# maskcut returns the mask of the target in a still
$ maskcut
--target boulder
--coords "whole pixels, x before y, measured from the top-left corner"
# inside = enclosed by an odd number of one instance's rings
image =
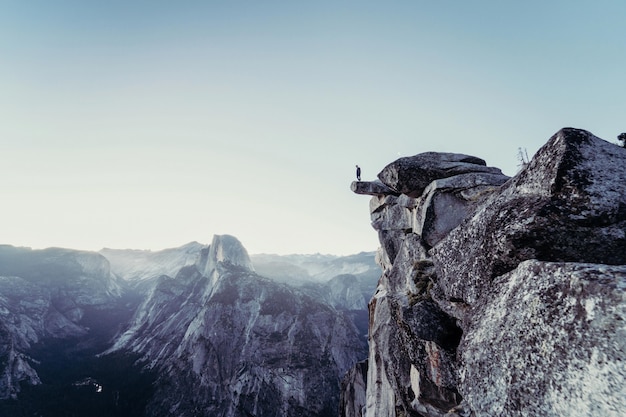
[[[530,259],[614,264],[626,264],[626,150],[596,137],[583,130],[568,128],[558,132],[537,153],[525,169],[503,186],[500,192],[487,199],[477,212],[462,225],[453,230],[429,252],[437,268],[438,282],[448,300],[454,299],[470,304],[476,302],[483,290],[491,285],[493,279],[514,269],[520,262]]]
[[[398,193],[406,194],[412,197],[417,197],[421,195],[426,187],[434,180],[472,172],[480,172],[496,174],[502,174],[500,169],[486,166],[485,161],[476,157],[462,154],[434,152],[426,152],[414,156],[401,158],[387,165],[378,175],[379,180],[392,190]]]

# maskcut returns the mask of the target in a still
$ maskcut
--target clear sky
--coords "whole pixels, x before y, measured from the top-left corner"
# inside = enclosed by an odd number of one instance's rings
[[[369,226],[368,197],[351,194],[355,163],[362,167],[364,180],[372,180],[389,161],[426,151],[460,152],[478,156],[512,176],[516,172],[518,147],[532,154],[563,126],[582,127],[611,142],[626,129],[626,1],[604,1],[178,1],[0,0],[0,243],[38,248],[52,246],[97,250],[103,247],[149,249],[175,247],[194,240],[209,244],[213,234],[232,234],[239,238],[250,253],[318,253],[349,254],[378,248],[377,233]]]

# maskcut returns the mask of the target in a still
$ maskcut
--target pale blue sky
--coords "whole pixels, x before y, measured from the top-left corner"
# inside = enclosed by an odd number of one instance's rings
[[[177,246],[192,240],[209,243],[213,234],[235,234],[251,252],[349,254],[378,247],[377,236],[369,224],[368,197],[353,195],[349,189],[357,162],[362,167],[364,179],[372,179],[389,161],[425,151],[454,151],[478,156],[512,176],[516,171],[518,147],[526,148],[531,155],[563,126],[582,127],[611,142],[626,128],[626,2],[620,1],[241,1],[0,1],[0,243],[37,247],[58,246],[96,250],[102,247],[154,249]]]

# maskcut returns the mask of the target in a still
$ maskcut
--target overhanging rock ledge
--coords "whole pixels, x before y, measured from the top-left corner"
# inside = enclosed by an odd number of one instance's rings
[[[565,128],[556,133],[515,177],[509,178],[479,158],[467,155],[430,152],[391,162],[378,176],[380,181],[352,183],[351,189],[358,194],[371,195],[370,214],[381,244],[377,257],[383,273],[370,303],[369,350],[366,388],[361,380],[344,382],[356,404],[343,406],[343,416],[391,417],[410,416],[622,416],[626,385],[626,150],[580,129]]]

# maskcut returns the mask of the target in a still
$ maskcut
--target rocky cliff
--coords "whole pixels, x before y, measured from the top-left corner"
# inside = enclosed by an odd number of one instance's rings
[[[0,248],[0,344],[0,399],[15,398],[19,392],[21,383],[38,384],[42,381],[31,365],[36,361],[27,354],[28,350],[45,339],[63,339],[82,336],[91,336],[93,328],[89,319],[107,310],[120,299],[122,291],[121,283],[110,271],[108,262],[100,255],[93,253],[54,248],[43,250],[34,250],[3,245]]]
[[[351,366],[367,357],[367,304],[363,294],[376,282],[374,253],[342,257],[319,255],[264,256],[264,265],[279,278],[275,280],[258,275],[242,243],[231,236],[217,236],[209,246],[194,242],[180,247],[155,252],[107,249],[97,253],[55,248],[43,250],[0,246],[0,415],[46,415],[51,417],[71,415],[126,416],[337,416],[341,377]]]
[[[148,367],[158,372],[156,391],[148,407],[147,415],[206,416],[337,416],[340,380],[347,370],[366,355],[366,347],[351,319],[328,304],[292,287],[269,280],[256,274],[246,251],[234,237],[217,235],[195,265],[186,266],[174,277],[163,276],[137,312],[131,326],[118,340],[110,351],[131,351],[138,354]]]
[[[509,179],[477,157],[433,152],[396,160],[382,170],[377,181],[352,183],[354,193],[371,195],[370,214],[381,243],[378,258],[383,273],[370,304],[369,360],[348,374],[343,383],[342,416],[388,417],[393,416],[623,416],[626,384],[626,149],[599,139],[585,130],[566,128],[554,135],[516,176]],[[365,384],[362,377],[364,366],[368,370]]]

